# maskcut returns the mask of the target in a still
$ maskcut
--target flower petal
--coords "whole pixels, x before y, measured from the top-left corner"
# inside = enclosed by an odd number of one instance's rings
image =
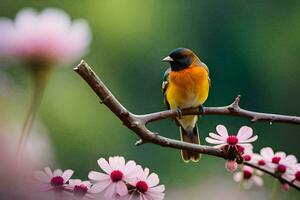
[[[110,157],[109,160],[109,165],[111,166],[112,170],[120,170],[124,169],[125,165],[125,159],[122,157],[116,156],[114,157]]]
[[[155,186],[159,184],[159,179],[157,174],[155,173],[151,173],[149,177],[148,177],[146,181],[149,187],[151,187]]]
[[[128,195],[128,190],[126,184],[122,181],[120,181],[116,183],[116,193],[121,196],[121,197],[126,195],[127,193]]]
[[[209,136],[214,139],[226,142],[227,137],[226,139],[226,137],[221,137],[221,136],[214,133],[209,133]]]
[[[97,162],[99,166],[102,170],[108,174],[110,174],[112,171],[112,169],[108,162],[103,158],[100,158]]]
[[[219,135],[223,137],[223,138],[227,138],[228,137],[228,133],[226,127],[222,125],[218,125],[216,128],[217,131]]]
[[[280,161],[280,163],[288,165],[292,166],[290,165],[295,165],[297,162],[297,158],[293,155],[288,155],[287,157]]]
[[[94,171],[91,171],[90,173],[89,171],[88,178],[94,181],[97,181],[110,180],[110,176],[109,175]]]
[[[260,153],[263,157],[264,158],[269,161],[271,160],[274,155],[273,149],[269,147],[266,147],[262,149],[261,148]]]
[[[263,179],[261,177],[257,176],[253,176],[252,178],[254,183],[258,186],[261,187],[263,186]]]
[[[95,184],[93,184],[90,190],[91,193],[99,193],[101,192],[110,186],[110,183],[112,186],[112,182],[110,180],[106,180],[104,181],[100,181]]]
[[[164,185],[160,185],[155,187],[149,188],[149,191],[154,192],[164,192],[165,190],[165,186]]]
[[[149,176],[149,172],[150,172],[149,168],[145,168],[142,174],[139,178],[139,180],[146,181],[147,177]]]
[[[225,142],[223,141],[218,140],[210,138],[211,137],[207,137],[205,138],[206,142],[207,142],[211,144],[225,144]]]
[[[116,183],[114,183],[110,184],[107,188],[107,189],[104,195],[104,196],[111,199],[111,198],[117,194],[116,191]]]
[[[53,174],[50,168],[49,167],[45,167],[44,170],[46,173],[50,178],[53,177]]]
[[[61,169],[57,169],[53,172],[53,176],[62,176],[63,173]]]
[[[81,180],[79,179],[69,179],[69,182],[68,182],[70,186],[74,186],[79,185],[81,184]]]
[[[239,130],[237,136],[238,139],[241,140],[245,140],[249,138],[253,135],[253,129],[247,126],[242,126]]]
[[[254,136],[248,139],[243,140],[239,140],[239,143],[248,143],[256,141],[258,138],[257,134],[256,136]]]
[[[69,170],[65,170],[62,175],[63,179],[64,179],[64,183],[65,183],[70,179],[74,172],[73,170],[67,169]]]
[[[44,172],[42,171],[38,171],[34,173],[34,177],[38,180],[44,183],[50,183],[50,177]]]
[[[276,152],[274,156],[276,157],[280,157],[282,159],[286,157],[286,153],[284,152]]]

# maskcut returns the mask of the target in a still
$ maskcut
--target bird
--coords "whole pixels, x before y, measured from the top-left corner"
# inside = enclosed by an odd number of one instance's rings
[[[187,108],[200,108],[203,112],[203,103],[207,100],[209,93],[211,83],[209,75],[209,69],[198,57],[192,50],[185,48],[177,48],[170,52],[168,56],[161,61],[169,63],[169,67],[165,72],[163,77],[162,90],[164,97],[164,101],[168,109],[177,109],[178,114],[175,120],[179,126],[180,131],[181,141],[200,145],[199,130],[197,125],[198,117],[197,115],[190,115],[182,116],[181,110]],[[181,150],[181,154],[184,162],[188,163],[189,161],[196,162],[200,160],[201,156],[199,153],[186,150]]]

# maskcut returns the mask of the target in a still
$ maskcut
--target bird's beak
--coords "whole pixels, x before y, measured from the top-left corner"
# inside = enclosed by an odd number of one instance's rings
[[[169,56],[165,57],[163,60],[162,58],[162,62],[170,62],[175,61]]]

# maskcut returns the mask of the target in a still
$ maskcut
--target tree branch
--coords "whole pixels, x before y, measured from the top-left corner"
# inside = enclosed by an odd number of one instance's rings
[[[143,115],[137,115],[130,112],[116,99],[110,91],[100,79],[93,71],[86,62],[82,60],[80,64],[76,67],[74,69],[90,86],[100,99],[102,103],[106,105],[123,123],[127,127],[135,133],[141,139],[135,143],[139,145],[146,143],[151,143],[166,147],[194,151],[199,153],[227,159],[227,155],[222,150],[209,146],[192,144],[164,137],[149,130],[146,126],[147,123],[168,118],[177,117],[177,110],[170,110]],[[202,114],[198,108],[185,109],[181,110],[183,115],[197,115],[201,114],[208,115],[229,115],[250,118],[252,122],[259,121],[263,121],[287,123],[300,124],[300,117],[270,114],[254,112],[245,110],[239,107],[240,96],[238,96],[232,104],[222,107],[205,107]],[[291,186],[299,190],[300,188],[292,183],[283,179],[283,178],[265,170],[261,169],[262,170],[276,178],[282,182],[286,182]],[[244,164],[260,169],[258,166],[254,166],[250,163],[244,162]]]

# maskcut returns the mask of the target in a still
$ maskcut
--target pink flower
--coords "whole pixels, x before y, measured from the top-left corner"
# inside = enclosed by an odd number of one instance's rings
[[[150,169],[146,168],[143,172],[135,181],[129,183],[131,184],[131,185],[135,187],[135,188],[130,195],[128,199],[134,199],[135,195],[138,194],[139,198],[137,199],[146,200],[163,200],[164,198],[165,185],[159,185],[158,187],[159,182],[159,178],[157,174],[153,173],[152,172],[149,176],[149,170]]]
[[[81,197],[86,196],[92,198],[91,194],[90,196],[91,190],[91,183],[88,181],[82,181],[79,179],[70,179],[68,185],[66,185],[66,189],[67,189],[73,192],[75,196],[77,196]]]
[[[5,56],[14,59],[18,59],[22,61],[38,64],[48,65],[65,64],[74,61],[86,51],[91,41],[91,34],[87,22],[81,19],[76,20],[72,23],[70,18],[64,11],[53,8],[44,9],[41,13],[37,13],[34,9],[26,8],[19,11],[14,22],[5,18],[0,19],[0,32],[1,36],[0,43],[0,56],[3,57]]]
[[[294,184],[298,186],[299,188],[300,186],[300,164],[298,163],[297,163],[294,168],[295,169],[294,178]]]
[[[263,186],[263,181],[261,177],[263,174],[261,171],[257,170],[255,170],[251,167],[247,166],[243,166],[242,171],[243,172],[236,172],[233,177],[234,181],[238,182],[242,182],[245,189],[249,189],[250,188],[254,185],[261,187]]]
[[[38,171],[34,173],[35,178],[41,182],[43,183],[43,185],[44,189],[49,190],[55,189],[60,190],[64,189],[64,187],[67,182],[71,177],[73,174],[73,170],[68,169],[63,172],[61,169],[57,169],[52,172],[50,168],[45,166],[44,171]]]
[[[106,174],[98,172],[91,171],[88,176],[95,184],[91,188],[91,192],[96,193],[102,192],[102,191],[106,190],[104,195],[109,198],[117,196],[124,196],[128,194],[128,190],[126,184],[126,183],[134,181],[139,177],[142,172],[142,168],[133,161],[129,161],[125,164],[125,158],[116,156],[117,157],[110,157],[108,163],[105,159],[101,158],[98,160],[98,164],[100,167]]]
[[[225,168],[230,172],[232,172],[236,170],[238,165],[237,164],[236,160],[227,160],[225,164]]]
[[[290,180],[291,180],[293,175],[295,171],[294,166],[295,166],[297,162],[297,158],[293,155],[289,155],[287,156],[285,152],[278,152],[274,153],[273,149],[269,147],[264,147],[266,148],[261,149],[261,155],[266,162],[268,167],[273,171],[276,171],[280,173],[285,179]]]
[[[289,191],[290,187],[287,183],[285,183],[281,184],[281,186],[282,190],[286,192]]]
[[[238,151],[242,153],[246,149],[251,149],[254,147],[249,143],[256,141],[258,137],[259,136],[253,136],[252,138],[253,132],[252,128],[248,127],[249,126],[244,126],[240,128],[237,135],[228,135],[228,133],[226,127],[222,125],[218,125],[216,128],[218,134],[213,133],[209,133],[210,137],[206,137],[206,141],[209,143],[214,144],[216,148],[227,149],[234,148],[238,150]]]

